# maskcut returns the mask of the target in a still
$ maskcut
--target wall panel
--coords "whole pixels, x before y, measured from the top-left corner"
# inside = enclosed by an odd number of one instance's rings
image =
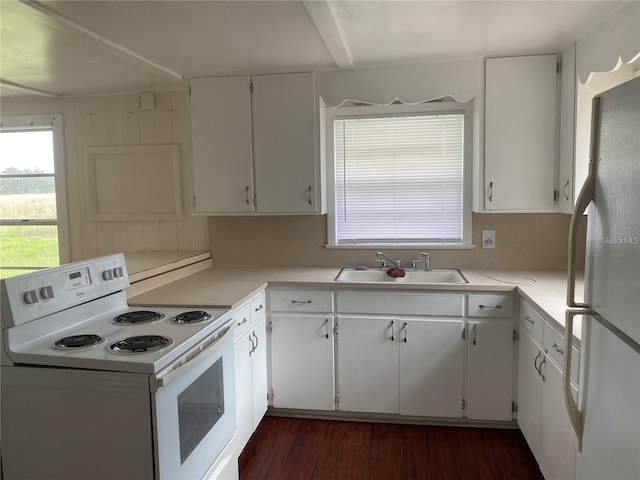
[[[192,192],[189,165],[189,140],[187,103],[186,91],[155,93],[155,110],[139,112],[138,94],[53,99],[41,98],[2,101],[2,115],[16,115],[50,113],[61,113],[64,119],[65,159],[70,246],[70,260],[74,261],[124,251],[175,251],[208,250],[209,246],[207,221],[206,217],[192,217],[190,211]],[[185,218],[181,221],[146,221],[90,222],[87,205],[86,148],[91,145],[123,145],[166,144],[179,143],[181,162],[181,180]],[[151,170],[140,182],[154,182],[154,174]]]

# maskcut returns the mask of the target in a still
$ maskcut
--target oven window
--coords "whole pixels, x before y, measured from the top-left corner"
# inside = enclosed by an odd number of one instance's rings
[[[214,426],[224,413],[223,361],[221,357],[178,396],[178,412],[180,444],[181,465],[191,453]]]

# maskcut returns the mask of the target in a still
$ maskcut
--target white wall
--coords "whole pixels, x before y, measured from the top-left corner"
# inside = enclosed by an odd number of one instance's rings
[[[186,92],[163,92],[155,94],[156,105],[154,111],[138,111],[138,94],[54,99],[42,98],[23,100],[2,100],[2,115],[19,115],[57,113],[63,114],[65,143],[65,157],[70,237],[71,262],[122,251],[176,251],[209,250],[207,218],[191,216],[190,209],[192,194],[189,164],[189,136]],[[181,221],[141,221],[89,222],[86,191],[86,147],[92,145],[127,145],[164,144],[175,143],[180,144],[182,187],[185,218]],[[140,182],[154,182],[154,172],[150,171]]]

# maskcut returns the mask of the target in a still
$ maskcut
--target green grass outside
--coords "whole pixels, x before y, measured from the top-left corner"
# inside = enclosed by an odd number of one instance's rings
[[[57,226],[1,226],[0,231],[0,265],[15,267],[49,267],[59,265]],[[33,270],[14,270],[0,269],[0,279],[27,273]]]

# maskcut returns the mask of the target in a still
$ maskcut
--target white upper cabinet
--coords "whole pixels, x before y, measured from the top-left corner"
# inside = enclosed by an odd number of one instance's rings
[[[315,98],[313,73],[262,75],[253,77],[253,107],[256,195],[257,211],[264,213],[315,213],[320,199],[319,184],[320,171],[317,128],[319,123],[318,110],[318,103]]]
[[[575,158],[575,129],[576,107],[576,46],[573,44],[562,53],[561,82],[560,109],[559,144],[558,191],[558,200],[557,209],[564,213],[572,213],[573,203],[575,184],[574,166]]]
[[[191,80],[192,167],[194,191],[194,213],[209,214],[306,214],[321,213],[324,208],[321,173],[319,100],[315,94],[313,73],[288,74],[205,78]]]
[[[249,77],[220,77],[195,79],[191,80],[190,114],[191,118],[192,172],[194,194],[193,213],[245,213],[253,211],[252,151],[251,136],[251,114],[250,81]]]
[[[556,135],[557,127],[557,56],[553,54],[516,57],[492,58],[486,59],[485,99],[484,209],[488,211],[513,211],[550,212],[555,210]]]

